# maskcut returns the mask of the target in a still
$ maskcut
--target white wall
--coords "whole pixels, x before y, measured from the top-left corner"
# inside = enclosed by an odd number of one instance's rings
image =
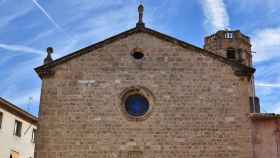
[[[7,111],[0,109],[0,111],[4,113],[3,114],[2,126],[0,130],[0,158],[10,158],[10,154],[12,150],[18,152],[19,152],[20,158],[27,158],[34,157],[34,150],[35,144],[31,141],[32,139],[32,135],[33,129],[36,129],[36,126],[33,125],[12,114]],[[21,137],[18,137],[13,134],[14,127],[15,123],[15,120],[18,120],[22,122],[22,124]]]

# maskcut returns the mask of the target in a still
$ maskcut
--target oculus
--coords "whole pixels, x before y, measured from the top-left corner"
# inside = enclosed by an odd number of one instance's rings
[[[153,94],[147,88],[138,86],[132,86],[134,87],[127,88],[121,93],[120,97],[121,104],[120,102],[122,112],[126,115],[129,120],[145,120],[150,114],[153,108],[155,100]]]
[[[129,115],[139,117],[139,116],[143,116],[148,112],[149,108],[149,101],[142,95],[138,94],[134,94],[129,96],[128,96],[125,101],[125,109]]]
[[[133,59],[139,60],[143,58],[144,56],[145,55],[141,52],[135,52],[131,55],[135,58]]]
[[[142,49],[137,47],[135,48],[134,48],[131,54],[131,55],[134,59],[139,60],[144,58],[144,54]]]

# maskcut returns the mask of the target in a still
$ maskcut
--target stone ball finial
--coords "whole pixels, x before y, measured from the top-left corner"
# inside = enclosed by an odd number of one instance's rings
[[[53,52],[53,48],[52,47],[48,47],[47,49],[47,53],[50,54],[54,53]]]
[[[139,18],[138,22],[136,26],[141,28],[144,27],[145,27],[145,25],[143,21],[144,11],[144,7],[142,3],[141,3],[138,8]]]
[[[53,53],[53,48],[52,47],[48,47],[47,50],[47,56],[44,60],[44,64],[45,64],[49,63],[53,61],[51,54]]]
[[[144,7],[142,3],[141,3],[138,8],[138,12],[141,14],[142,13],[143,15],[144,11]]]

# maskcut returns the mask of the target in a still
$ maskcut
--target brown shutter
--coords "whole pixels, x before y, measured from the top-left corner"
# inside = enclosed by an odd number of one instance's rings
[[[2,126],[3,114],[4,113],[0,112],[0,130]]]

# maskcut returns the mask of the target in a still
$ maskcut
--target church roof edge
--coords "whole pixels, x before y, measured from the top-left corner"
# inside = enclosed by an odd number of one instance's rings
[[[249,113],[249,118],[251,118],[253,120],[280,120],[280,114],[270,113],[251,113],[250,115]]]
[[[178,45],[182,47],[194,50],[208,56],[216,59],[222,62],[232,66],[239,69],[240,70],[244,73],[251,75],[255,72],[255,69],[239,63],[235,61],[230,60],[224,57],[218,55],[212,52],[208,51],[204,49],[188,43],[178,39],[146,27],[135,27],[111,37],[84,48],[57,59],[36,68],[35,69],[35,70],[40,77],[43,78],[43,74],[45,74],[47,70],[48,70],[55,66],[70,60],[74,58],[90,52],[118,40],[126,37],[135,33],[147,33],[156,37],[167,41]]]

